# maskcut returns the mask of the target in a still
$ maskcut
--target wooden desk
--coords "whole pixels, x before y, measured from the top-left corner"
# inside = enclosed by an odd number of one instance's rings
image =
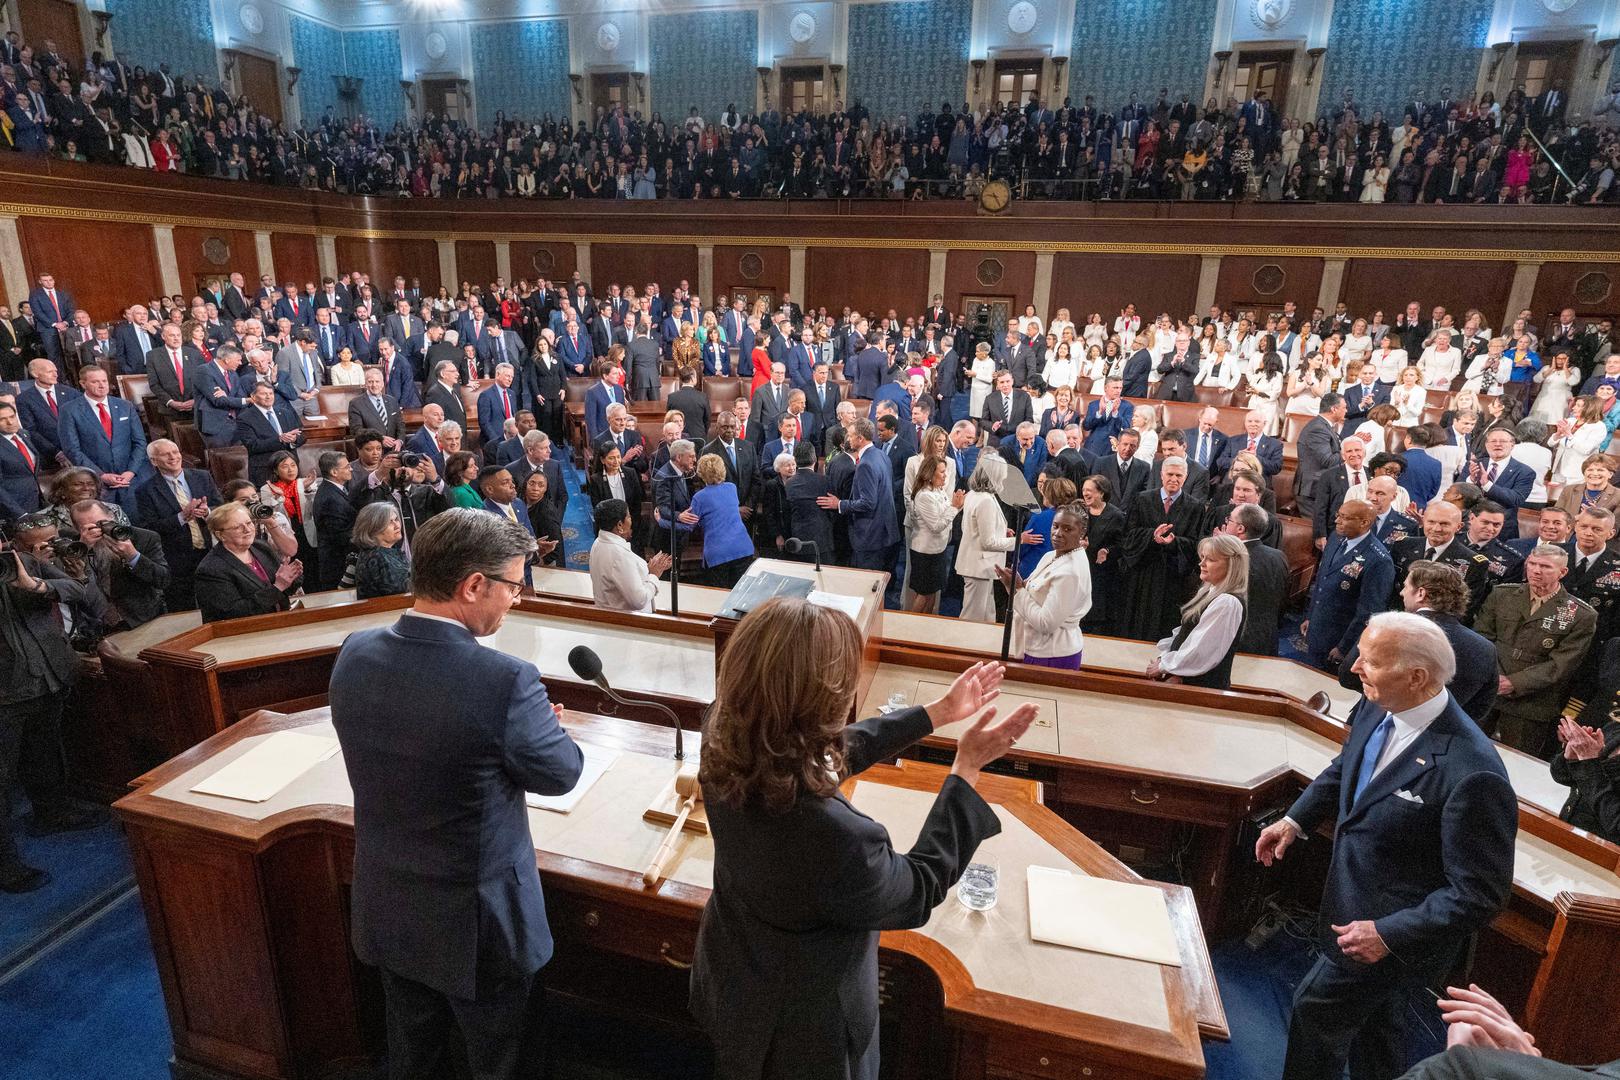
[[[147,775],[116,806],[128,830],[180,1064],[216,1075],[263,1078],[324,1075],[361,1062],[380,1048],[377,974],[359,963],[351,950],[347,913],[353,856],[352,796],[340,756],[322,762],[263,805],[198,795],[189,789],[270,732],[291,727],[331,733],[325,709],[290,715],[260,712]],[[1029,939],[1022,878],[1026,865],[1056,865],[1118,880],[1140,879],[1040,805],[1037,784],[988,776],[979,785],[1001,820],[1004,831],[979,849],[1003,870],[1002,902],[987,915],[973,914],[948,898],[924,928],[881,935],[885,1077],[1019,1080],[1094,1075],[1127,1078],[1203,1076],[1200,1033],[1224,1038],[1227,1028],[1189,891],[1163,884],[1181,948],[1182,967],[1171,967],[1043,945]],[[617,763],[568,816],[530,809],[529,818],[558,952],[544,977],[547,991],[685,1023],[685,968],[712,880],[712,843],[688,837],[669,876],[654,890],[643,887],[639,875],[662,836],[639,815],[677,769],[658,733],[641,724],[576,715],[567,722],[574,738],[620,750]],[[885,823],[902,849],[912,843],[945,771],[911,761],[863,773],[853,786],[854,804]]]

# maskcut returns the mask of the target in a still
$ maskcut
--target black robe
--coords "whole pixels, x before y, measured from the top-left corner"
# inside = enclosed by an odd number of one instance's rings
[[[1124,553],[1123,544],[1126,522],[1125,511],[1114,505],[1107,505],[1101,514],[1091,516],[1087,536],[1087,557],[1091,567],[1092,604],[1081,625],[1084,632],[1108,635],[1114,634],[1121,614],[1121,569]],[[1099,565],[1097,558],[1102,551],[1107,551],[1106,559]]]
[[[1199,583],[1196,551],[1207,505],[1184,494],[1176,499],[1167,517],[1158,488],[1138,495],[1130,506],[1123,548],[1125,576],[1121,598],[1121,611],[1114,627],[1120,636],[1154,642],[1170,635],[1180,623],[1180,606],[1189,599]],[[1167,522],[1172,525],[1174,540],[1168,544],[1155,543],[1153,535],[1156,526]]]

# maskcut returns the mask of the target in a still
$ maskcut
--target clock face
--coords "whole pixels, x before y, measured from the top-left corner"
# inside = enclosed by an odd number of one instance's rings
[[[596,35],[596,43],[599,50],[605,53],[613,53],[620,44],[621,36],[619,28],[613,22],[604,22],[599,25]]]
[[[801,11],[794,14],[789,24],[789,34],[793,41],[800,44],[805,44],[813,38],[816,32],[817,24],[813,15],[805,11]]]
[[[262,33],[265,25],[263,14],[257,7],[249,3],[242,5],[239,11],[239,19],[242,26],[248,33],[255,35]]]
[[[445,37],[441,32],[435,30],[428,33],[424,41],[425,50],[430,59],[437,60],[442,59],[448,51],[448,43]]]
[[[986,185],[981,194],[981,205],[988,211],[996,212],[1005,209],[1010,201],[1010,190],[1004,181],[996,180]]]
[[[1035,28],[1039,16],[1039,12],[1035,5],[1027,0],[1019,0],[1008,9],[1007,18],[1007,24],[1010,31],[1015,34],[1022,35],[1029,33]]]

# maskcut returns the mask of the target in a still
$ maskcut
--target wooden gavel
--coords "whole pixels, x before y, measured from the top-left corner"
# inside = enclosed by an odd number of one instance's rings
[[[702,799],[700,786],[696,770],[683,768],[675,777],[674,788],[676,796],[682,800],[677,815],[643,876],[645,885],[655,885],[663,876],[667,862],[673,854],[676,841],[683,830],[689,816]]]

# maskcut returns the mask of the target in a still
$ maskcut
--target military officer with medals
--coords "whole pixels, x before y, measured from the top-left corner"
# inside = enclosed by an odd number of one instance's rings
[[[1581,509],[1575,520],[1575,543],[1568,574],[1563,583],[1567,591],[1593,608],[1598,619],[1593,644],[1577,673],[1572,689],[1576,696],[1584,699],[1599,679],[1598,663],[1607,642],[1620,635],[1620,555],[1608,548],[1616,527],[1613,512],[1605,508],[1592,506]]]
[[[1499,537],[1506,521],[1506,510],[1500,505],[1488,499],[1477,504],[1469,516],[1466,537],[1468,545],[1486,558],[1488,588],[1516,580],[1521,570],[1524,557]]]
[[[1301,628],[1310,665],[1334,673],[1357,642],[1371,615],[1383,610],[1394,579],[1394,565],[1385,546],[1371,533],[1375,514],[1370,504],[1354,499],[1343,502],[1336,515],[1334,532],[1327,538],[1321,563],[1313,581],[1307,617]]]
[[[1367,500],[1374,513],[1373,534],[1386,548],[1418,534],[1420,528],[1415,518],[1394,509],[1398,486],[1394,478],[1386,475],[1372,477],[1366,486]]]
[[[1390,602],[1391,609],[1403,611],[1400,590],[1410,566],[1419,559],[1455,566],[1461,572],[1470,597],[1465,620],[1470,619],[1483,602],[1489,582],[1488,559],[1458,538],[1462,523],[1462,511],[1454,504],[1444,501],[1432,501],[1424,511],[1421,534],[1387,546],[1395,565],[1396,579]]]
[[[1598,618],[1590,606],[1570,594],[1561,583],[1569,570],[1569,553],[1559,546],[1544,543],[1533,550],[1524,565],[1526,584],[1499,586],[1491,592],[1474,623],[1474,630],[1498,646],[1499,696],[1494,713],[1497,739],[1546,760],[1556,748],[1555,729],[1573,678],[1592,643]]]

